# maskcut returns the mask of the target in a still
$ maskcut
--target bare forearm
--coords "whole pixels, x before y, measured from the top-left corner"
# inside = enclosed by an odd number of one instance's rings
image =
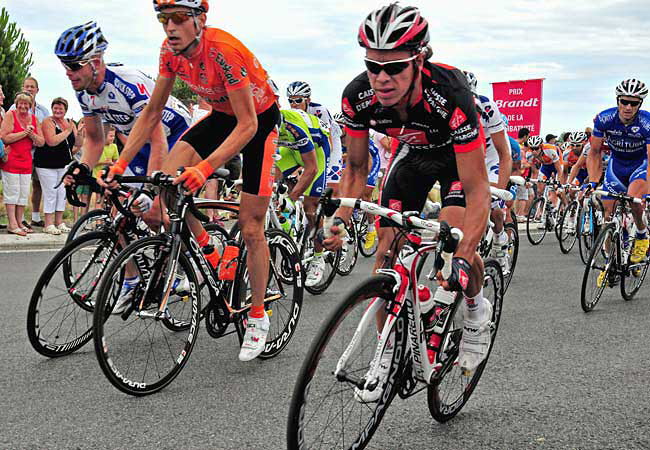
[[[5,144],[11,144],[20,140],[26,137],[29,134],[25,131],[21,131],[23,132],[12,133],[5,135],[2,139]]]
[[[587,168],[589,176],[589,181],[594,182],[599,182],[602,171],[602,162],[599,151],[597,155],[593,150],[589,154],[587,158]]]
[[[149,104],[138,118],[131,133],[129,134],[124,148],[120,155],[120,158],[130,163],[144,145],[150,138],[151,130],[158,126],[162,118],[162,113],[152,110]]]
[[[296,199],[306,191],[309,186],[313,181],[317,173],[317,169],[305,168],[302,173],[293,189],[292,190],[291,195],[292,199]]]
[[[368,169],[367,164],[359,166],[349,165],[343,172],[339,187],[339,194],[341,197],[360,198],[363,194],[367,182],[368,174]],[[342,218],[347,222],[352,214],[352,208],[339,208],[336,215]]]

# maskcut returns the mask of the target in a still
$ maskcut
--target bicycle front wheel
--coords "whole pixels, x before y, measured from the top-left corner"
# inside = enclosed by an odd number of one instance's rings
[[[507,290],[514,274],[518,258],[519,244],[519,235],[516,223],[506,223],[504,226],[504,230],[508,237],[508,245],[506,253],[508,262],[508,269],[504,276],[504,295]]]
[[[558,225],[559,243],[561,251],[565,254],[569,253],[574,246],[577,238],[576,228],[578,219],[578,203],[574,200],[565,210]]]
[[[108,268],[99,290],[93,324],[95,351],[101,368],[108,379],[116,388],[131,395],[147,395],[158,391],[173,381],[187,362],[195,343],[198,332],[200,304],[200,287],[192,263],[183,251],[179,252],[175,272],[170,274],[173,264],[166,234],[142,239],[133,243],[120,253]],[[124,292],[122,277],[137,277],[137,282],[130,292]],[[173,280],[165,308],[160,312],[160,307],[169,277]],[[115,309],[119,299],[124,308]]]
[[[585,268],[581,290],[581,306],[584,312],[588,312],[592,310],[600,300],[606,286],[612,286],[615,282],[616,250],[617,242],[614,223],[610,223],[604,227],[602,231],[598,236],[591,251],[590,257]]]
[[[359,386],[363,387],[378,345],[375,311],[381,311],[394,297],[393,290],[394,280],[386,275],[376,275],[359,284],[330,315],[323,325],[310,347],[297,379],[293,394],[288,418],[287,439],[289,449],[362,449],[367,446],[397,391],[405,356],[406,342],[406,320],[399,316],[395,323],[390,338],[394,340],[394,350],[387,376],[374,388],[382,391],[375,402],[365,404],[358,396]]]
[[[532,245],[537,245],[541,243],[547,233],[546,220],[546,215],[549,211],[544,211],[545,207],[545,200],[542,198],[536,198],[533,202],[529,211],[526,224],[527,238]]]
[[[443,364],[440,375],[436,377],[428,388],[428,404],[431,415],[437,421],[443,423],[453,418],[466,404],[476,387],[482,375],[493,347],[500,319],[502,308],[504,281],[500,264],[494,260],[487,260],[485,264],[483,296],[492,304],[493,310],[492,321],[493,325],[490,348],[485,359],[473,372],[466,374],[458,366],[451,363],[457,359],[462,337],[463,323],[463,305],[457,307],[445,337],[447,341],[446,348],[443,350],[449,363]],[[461,298],[456,301],[463,301]]]
[[[108,212],[104,209],[96,209],[88,212],[83,215],[73,224],[69,233],[66,239],[66,243],[70,242],[80,236],[86,233],[103,230],[104,227],[112,221],[112,218]]]
[[[630,263],[625,269],[621,277],[621,283],[620,288],[622,297],[627,301],[632,300],[642,286],[648,271],[650,261],[646,261],[636,264]]]

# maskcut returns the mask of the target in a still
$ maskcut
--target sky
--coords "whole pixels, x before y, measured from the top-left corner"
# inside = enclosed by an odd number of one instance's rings
[[[650,9],[640,0],[490,0],[455,0],[451,2],[435,0],[409,0],[400,4],[418,6],[429,23],[434,60],[475,72],[480,94],[492,96],[491,82],[539,78],[544,78],[542,121],[542,135],[577,130],[589,126],[597,113],[615,105],[614,88],[621,80],[634,77],[650,83],[650,26]],[[253,51],[283,92],[290,81],[307,81],[312,87],[312,100],[325,105],[333,113],[340,109],[340,96],[347,83],[362,71],[364,51],[358,46],[356,37],[359,24],[370,11],[383,5],[388,1],[354,0],[302,1],[286,0],[248,1],[245,7],[237,2],[211,0],[208,24],[232,33]],[[48,106],[54,97],[61,96],[70,100],[70,115],[78,119],[81,114],[72,89],[53,51],[56,40],[66,28],[96,19],[110,44],[104,58],[108,62],[120,62],[156,77],[159,48],[164,38],[162,27],[156,20],[151,0],[4,0],[0,6],[6,6],[11,20],[16,22],[30,43],[35,62],[30,71],[41,83],[37,101]]]

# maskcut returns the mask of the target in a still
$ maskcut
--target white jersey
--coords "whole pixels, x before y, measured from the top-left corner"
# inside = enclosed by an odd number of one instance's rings
[[[307,113],[314,115],[320,119],[330,131],[331,142],[330,163],[328,168],[327,179],[328,183],[339,183],[342,169],[342,148],[341,139],[342,131],[339,125],[333,118],[327,108],[320,104],[312,102],[307,106]]]
[[[385,169],[387,166],[390,159],[391,153],[390,149],[386,150],[383,145],[381,141],[387,136],[385,134],[378,132],[373,129],[369,129],[369,137],[378,150],[379,155],[380,159],[381,169]]]
[[[104,80],[95,93],[91,93],[85,90],[77,92],[77,97],[84,116],[100,116],[102,120],[114,126],[119,133],[129,136],[137,118],[148,103],[155,84],[154,80],[140,71],[126,68],[120,65],[107,65]],[[172,138],[174,142],[188,127],[191,122],[191,114],[181,102],[170,96],[162,115],[162,121],[168,141]]]
[[[490,135],[501,132],[505,134],[506,126],[502,119],[501,114],[496,104],[487,97],[480,95],[474,99],[480,116],[481,124],[485,133],[486,149],[486,153],[485,157],[489,180],[492,184],[498,182],[499,164],[499,155],[492,139]]]

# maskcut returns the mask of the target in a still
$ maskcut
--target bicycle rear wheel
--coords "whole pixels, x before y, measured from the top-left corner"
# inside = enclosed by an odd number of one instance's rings
[[[358,245],[360,253],[365,257],[369,257],[373,256],[376,252],[378,247],[378,243],[377,228],[374,229],[374,240],[370,246],[366,248],[368,229],[369,226],[367,216],[366,218],[365,213],[358,223],[357,233],[358,237]]]
[[[106,210],[102,209],[96,209],[88,212],[83,215],[73,224],[69,233],[66,239],[66,243],[70,242],[83,234],[94,231],[102,231],[105,226],[112,221],[112,218]]]
[[[322,257],[325,263],[321,278],[318,283],[308,286],[305,282],[305,289],[313,295],[319,295],[326,291],[332,282],[336,274],[335,268],[338,266],[341,256],[341,250],[331,251],[323,249]],[[304,269],[305,278],[311,269],[311,264],[315,261],[316,257],[314,251],[313,239],[311,237],[311,232],[305,230],[301,254],[301,264]]]
[[[547,211],[544,211],[545,201],[543,198],[536,198],[533,202],[529,211],[526,224],[527,238],[532,245],[537,245],[541,243],[547,232],[546,223],[545,223]]]
[[[92,338],[92,317],[97,286],[109,261],[116,253],[116,239],[113,234],[102,232],[90,232],[82,235],[62,248],[49,263],[37,281],[29,303],[27,318],[27,334],[32,347],[41,354],[48,357],[58,357],[72,353],[87,343]]]
[[[592,310],[600,300],[606,286],[611,285],[615,278],[616,252],[617,242],[614,223],[610,223],[604,227],[595,242],[585,269],[581,289],[581,306],[584,312],[588,312]]]
[[[93,324],[95,350],[101,369],[112,384],[121,391],[136,396],[151,394],[167,386],[180,372],[186,363],[194,346],[198,332],[200,304],[200,288],[192,263],[183,251],[179,252],[175,273],[171,274],[172,262],[166,234],[142,239],[133,243],[120,253],[109,267],[99,289]],[[124,312],[113,314],[113,310],[120,295],[122,285],[121,278],[113,274],[135,272],[139,278]],[[161,314],[159,308],[168,277],[174,277],[166,308]]]
[[[577,237],[577,232],[576,232],[578,217],[578,203],[573,200],[565,210],[558,226],[560,251],[565,254],[569,253],[575,244]]]
[[[594,222],[593,218],[592,207],[586,208],[580,208],[579,216],[577,226],[579,252],[581,261],[585,264],[588,262],[592,245],[594,240],[593,227]]]
[[[519,244],[519,235],[516,223],[506,223],[504,226],[504,230],[508,236],[508,247],[506,252],[509,265],[508,272],[504,276],[504,295],[507,290],[514,274],[518,258]]]
[[[428,404],[431,415],[438,422],[445,422],[453,418],[464,407],[478,384],[486,365],[493,347],[500,319],[502,308],[504,282],[500,264],[494,260],[486,260],[485,264],[484,281],[484,296],[493,306],[493,328],[490,348],[485,359],[474,372],[465,375],[459,366],[452,364],[457,358],[462,337],[463,323],[463,305],[459,305],[455,310],[454,316],[451,320],[446,335],[448,342],[444,350],[447,363],[443,363],[441,374],[436,377],[428,387]],[[455,301],[463,301],[462,298]]]
[[[627,301],[632,300],[642,286],[648,271],[650,261],[646,261],[638,264],[630,264],[624,271],[621,277],[621,283],[620,288],[622,297]]]
[[[338,306],[324,323],[308,351],[297,379],[290,406],[287,431],[288,449],[362,449],[368,444],[398,390],[406,349],[406,319],[402,316],[396,320],[391,336],[394,341],[394,352],[386,380],[375,388],[383,390],[376,403],[363,403],[356,395],[355,390],[365,383],[365,377],[378,346],[376,318],[373,312],[382,308],[394,298],[393,288],[394,280],[386,275],[376,275],[359,284]],[[373,309],[366,314],[368,307]]]

